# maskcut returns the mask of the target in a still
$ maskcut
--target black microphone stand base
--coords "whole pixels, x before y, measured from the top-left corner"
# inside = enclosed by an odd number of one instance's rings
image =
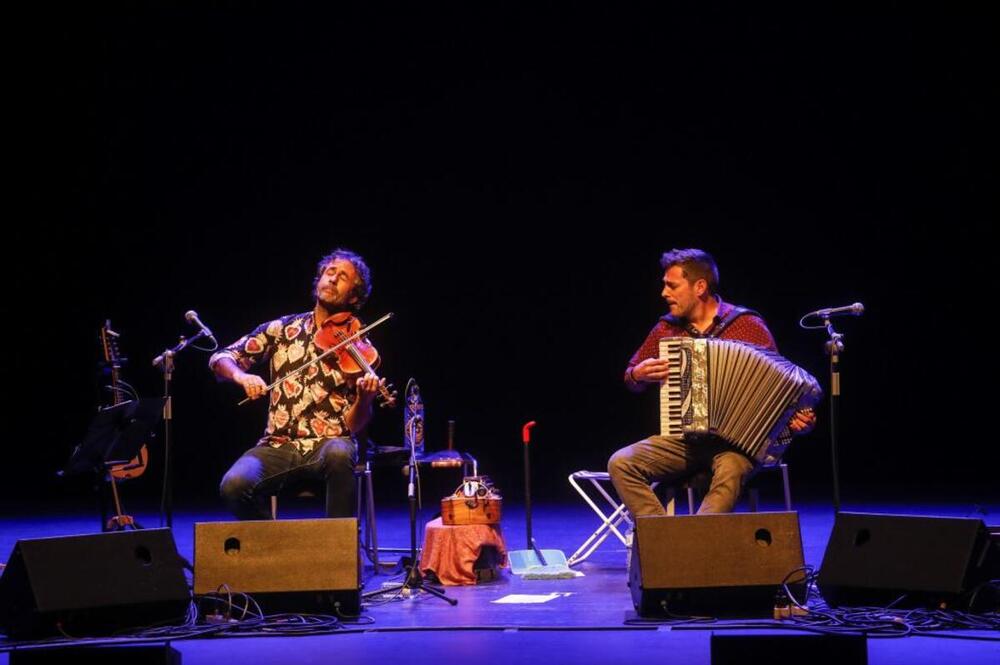
[[[405,582],[393,585],[388,585],[376,590],[362,594],[363,599],[395,593],[399,593],[405,597],[411,597],[422,591],[441,599],[453,606],[458,605],[458,600],[447,596],[443,589],[431,585],[425,582],[423,576],[417,568],[415,563],[407,567],[404,562],[404,566],[409,571]]]

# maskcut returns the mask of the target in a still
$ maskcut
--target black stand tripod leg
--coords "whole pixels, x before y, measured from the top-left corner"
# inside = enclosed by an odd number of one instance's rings
[[[458,600],[447,596],[443,590],[429,585],[425,583],[421,580],[416,588],[427,592],[449,603],[450,605],[455,606],[458,604]]]
[[[426,583],[420,573],[414,569],[407,577],[407,581],[399,584],[385,587],[362,594],[362,599],[367,599],[373,597],[397,592],[407,589],[413,591],[424,591],[441,599],[453,606],[458,605],[458,600],[447,596],[444,590]],[[416,566],[416,562],[412,565]]]

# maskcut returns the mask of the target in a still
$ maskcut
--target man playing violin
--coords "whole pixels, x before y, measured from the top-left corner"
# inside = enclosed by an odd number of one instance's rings
[[[208,364],[218,378],[240,384],[249,399],[269,398],[268,420],[263,437],[234,463],[222,479],[219,493],[238,519],[269,519],[270,515],[262,500],[290,482],[310,478],[326,481],[326,516],[347,517],[354,514],[354,468],[358,454],[352,435],[362,430],[370,422],[374,397],[385,388],[385,381],[370,373],[349,374],[336,360],[325,359],[296,374],[290,374],[321,355],[338,329],[353,320],[353,315],[365,303],[371,292],[370,271],[362,257],[348,250],[337,249],[319,261],[313,284],[314,307],[310,312],[288,315],[265,323],[213,355]],[[286,376],[268,394],[266,381],[250,369],[269,364],[272,382]]]

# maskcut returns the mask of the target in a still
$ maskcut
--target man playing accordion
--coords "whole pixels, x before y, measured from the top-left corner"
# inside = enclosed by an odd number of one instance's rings
[[[641,392],[652,384],[658,385],[668,377],[671,363],[659,357],[660,339],[675,337],[714,338],[746,342],[776,353],[775,342],[762,317],[753,311],[723,302],[718,293],[719,278],[716,263],[708,253],[697,249],[675,249],[663,254],[660,265],[664,270],[662,295],[670,312],[658,321],[641,346],[631,358],[625,372],[625,384],[632,392]],[[608,468],[611,479],[620,497],[633,516],[664,515],[665,509],[652,491],[651,484],[656,481],[675,483],[700,472],[710,472],[710,486],[698,510],[699,514],[731,512],[743,487],[756,470],[757,462],[732,444],[710,433],[673,436],[653,435],[617,451],[609,460]],[[809,408],[796,411],[786,425],[793,434],[805,433],[815,426],[815,413]]]

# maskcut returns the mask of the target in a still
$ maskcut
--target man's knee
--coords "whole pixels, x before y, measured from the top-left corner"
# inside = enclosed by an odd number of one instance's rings
[[[608,460],[607,468],[609,475],[612,479],[619,478],[627,475],[631,466],[629,457],[626,452],[628,448],[624,448],[615,452]]]
[[[332,439],[325,442],[320,452],[323,468],[328,472],[343,472],[346,470],[353,470],[355,458],[354,443],[349,439]]]
[[[713,475],[721,480],[738,481],[741,485],[749,475],[753,467],[753,463],[743,455],[736,453],[720,455],[715,461],[713,471]]]
[[[266,461],[277,453],[274,449],[262,447],[255,447],[245,452],[227,471],[220,483],[220,495],[227,500],[236,500],[251,496],[256,485],[266,476]]]
[[[251,495],[254,484],[251,480],[231,471],[223,477],[219,487],[220,495],[225,501],[231,503],[238,502]]]

